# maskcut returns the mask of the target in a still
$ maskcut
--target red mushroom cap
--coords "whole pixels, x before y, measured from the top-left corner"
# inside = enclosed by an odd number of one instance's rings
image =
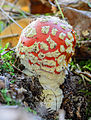
[[[74,47],[76,43],[74,31],[73,32],[72,26],[69,25],[66,21],[62,20],[61,20],[57,17],[50,17],[44,16],[46,17],[39,18],[31,23],[23,30],[21,35],[20,40],[17,47],[18,49],[18,54],[22,60],[23,59],[26,58],[28,61],[30,65],[31,66],[29,67],[34,66],[35,69],[38,69],[45,71],[50,72],[57,74],[59,74],[63,69],[68,64],[71,57],[74,51]],[[36,67],[37,65],[37,68]]]

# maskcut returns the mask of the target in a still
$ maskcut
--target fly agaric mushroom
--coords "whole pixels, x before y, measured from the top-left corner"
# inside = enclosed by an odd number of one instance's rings
[[[62,91],[59,87],[64,81],[65,76],[65,72],[64,71],[70,61],[71,57],[74,52],[74,47],[76,43],[75,36],[71,26],[65,21],[64,20],[60,20],[58,17],[44,16],[46,17],[39,18],[31,23],[23,30],[18,44],[16,48],[17,55],[20,57],[21,62],[25,67],[28,71],[25,73],[31,76],[34,75],[39,75],[39,81],[43,88],[43,92],[41,96],[44,97],[44,101],[42,102],[45,106],[46,108],[50,108],[53,110],[57,110],[59,109],[62,102],[63,96]]]

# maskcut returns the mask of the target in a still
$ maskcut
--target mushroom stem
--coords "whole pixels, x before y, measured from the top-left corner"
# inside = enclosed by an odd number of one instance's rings
[[[58,87],[64,82],[65,75],[64,71],[61,71],[61,73],[57,75],[52,74],[44,72],[45,71],[41,72],[43,71],[39,71],[40,76],[39,81],[43,88],[44,89],[42,95],[40,96],[44,98],[43,105],[46,105],[44,106],[48,109],[49,108],[55,111],[56,110],[57,111],[60,107],[62,102],[63,96],[62,90]]]

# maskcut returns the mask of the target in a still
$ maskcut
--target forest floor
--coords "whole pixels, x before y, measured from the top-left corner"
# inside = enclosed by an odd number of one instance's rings
[[[3,68],[0,73],[0,90],[1,88],[0,97],[0,102],[1,104],[12,105],[17,105],[21,106],[26,107],[32,111],[33,113],[37,113],[40,117],[41,116],[47,120],[56,120],[58,113],[56,112],[51,113],[47,111],[45,112],[38,104],[40,100],[40,95],[42,90],[42,86],[41,86],[37,77],[33,76],[34,77],[29,77],[24,74],[16,69],[15,70],[14,75],[12,75],[8,72],[6,72]],[[91,95],[90,97],[91,90],[91,86],[90,82],[86,81],[83,80],[80,76],[75,74],[72,72],[68,72],[66,76],[64,84],[59,87],[63,90],[64,99],[63,100],[62,106],[61,104],[60,109],[64,109],[66,112],[66,119],[79,120],[87,120],[87,118],[91,117]],[[22,68],[24,67],[19,67]]]
[[[50,120],[58,120],[58,112],[54,112],[50,111],[44,109],[39,106],[40,96],[42,92],[43,89],[39,82],[39,78],[35,76],[31,77],[28,76],[23,73],[24,67],[20,62],[19,58],[16,57],[15,47],[18,43],[22,28],[26,27],[30,22],[38,17],[45,15],[45,16],[50,15],[57,16],[61,18],[58,8],[51,5],[49,9],[42,10],[41,9],[39,14],[37,14],[38,10],[39,10],[38,5],[36,8],[36,4],[32,5],[34,3],[31,3],[31,10],[32,14],[28,12],[24,11],[24,10],[28,9],[28,5],[29,3],[26,4],[27,8],[21,5],[23,10],[22,10],[16,6],[20,4],[19,2],[19,4],[7,2],[7,0],[2,0],[2,5],[0,2],[0,105],[16,106],[17,105],[26,108],[26,110],[33,113],[33,114],[37,114],[43,118],[43,119]],[[75,49],[75,53],[70,64],[69,68],[66,73],[65,81],[60,87],[63,91],[64,98],[62,104],[59,109],[63,109],[65,112],[65,119],[70,120],[88,120],[91,116],[91,3],[87,1],[81,0],[81,2],[73,0],[73,2],[71,3],[65,3],[64,8],[63,14],[65,15],[65,20],[67,20],[73,27],[76,32],[76,37],[77,43]],[[47,4],[42,3],[48,0],[38,0],[43,2],[38,2],[39,7],[44,8],[44,6],[48,7],[48,2],[45,3]],[[50,12],[51,7],[53,8],[52,12],[47,14],[48,10]],[[65,2],[68,0],[64,0]]]

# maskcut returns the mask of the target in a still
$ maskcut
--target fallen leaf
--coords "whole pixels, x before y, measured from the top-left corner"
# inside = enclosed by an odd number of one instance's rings
[[[77,32],[77,35],[79,35],[79,40],[81,36],[82,38],[82,31],[88,31],[89,34],[86,36],[84,36],[90,39],[91,39],[91,12],[87,11],[78,10],[74,8],[69,7],[65,7],[63,11],[64,15],[68,20],[69,24],[71,24],[76,32]]]
[[[30,0],[31,2],[31,7],[30,7],[32,15],[33,14],[41,14],[48,13],[52,13],[51,8],[51,6],[48,1],[47,3],[46,0]]]
[[[30,0],[17,0],[16,5],[17,6],[19,6],[21,10],[28,12],[30,11],[29,4],[30,6]],[[16,1],[14,0],[5,0],[12,3],[13,3]]]
[[[89,10],[90,12],[90,8],[89,4],[90,0],[58,0],[59,4],[62,6],[63,4],[63,6],[75,8],[80,10],[84,10],[88,11]]]
[[[2,37],[6,36],[6,38],[3,38],[1,42],[2,47],[3,47],[7,44],[5,43],[10,43],[10,46],[9,47],[11,48],[16,46],[19,40],[19,39],[22,29],[14,23],[10,24],[7,28],[5,28],[3,32],[2,30],[2,34],[1,32],[0,37],[4,36]],[[20,26],[24,28],[29,24],[31,20],[28,18],[24,18],[22,19],[17,21],[17,22]],[[12,35],[16,35],[15,34],[19,36],[14,36]],[[14,37],[9,37],[9,35],[12,36]]]

